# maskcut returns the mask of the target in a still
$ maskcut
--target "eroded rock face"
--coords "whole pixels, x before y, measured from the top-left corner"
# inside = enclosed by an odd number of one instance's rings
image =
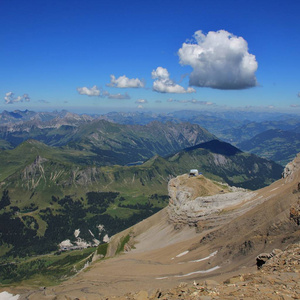
[[[297,203],[296,203],[291,207],[290,212],[290,219],[292,219],[299,227],[300,223],[300,202],[298,199]]]
[[[300,169],[300,154],[297,155],[297,156],[292,162],[288,163],[284,169],[283,174],[282,172],[282,177],[288,179],[286,180],[291,181],[293,180],[295,175]]]
[[[270,259],[276,255],[281,253],[282,251],[279,249],[275,249],[270,253],[262,253],[256,257],[256,264],[258,269],[259,269]]]
[[[239,188],[232,188],[228,186],[215,183],[201,175],[193,177],[189,177],[188,175],[181,175],[169,181],[168,188],[169,195],[170,197],[168,210],[169,218],[172,222],[178,226],[178,224],[187,224],[191,226],[197,226],[199,222],[203,225],[204,222],[213,215],[220,214],[223,210],[236,205],[252,197],[253,194],[246,191],[246,190]]]

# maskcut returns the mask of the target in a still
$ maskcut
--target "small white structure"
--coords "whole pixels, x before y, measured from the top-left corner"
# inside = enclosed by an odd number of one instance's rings
[[[198,170],[196,169],[191,169],[189,173],[189,176],[198,176],[199,174]]]

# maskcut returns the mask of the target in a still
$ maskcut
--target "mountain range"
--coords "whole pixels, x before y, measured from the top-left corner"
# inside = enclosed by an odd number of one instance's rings
[[[4,111],[0,115],[0,148],[5,149],[10,149],[31,137],[49,145],[64,146],[71,142],[80,143],[80,135],[95,127],[107,126],[101,123],[101,119],[121,125],[125,125],[126,130],[133,130],[134,125],[143,125],[147,126],[156,121],[160,124],[164,124],[170,122],[177,124],[184,122],[196,125],[206,129],[219,139],[230,143],[240,148],[245,151],[249,151],[265,158],[275,161],[283,166],[300,151],[299,147],[294,144],[292,140],[288,137],[282,142],[276,142],[278,138],[282,140],[282,136],[274,139],[274,131],[271,138],[268,135],[271,130],[285,131],[289,133],[299,131],[300,125],[299,116],[290,114],[276,113],[265,113],[238,111],[186,111],[171,112],[166,114],[162,114],[147,112],[113,112],[101,115],[76,114],[65,111],[43,112],[23,111],[17,110],[12,112]],[[263,144],[253,147],[249,146],[255,142],[256,136],[261,134],[269,140],[268,145]],[[287,153],[281,150],[283,142],[289,150]],[[270,144],[276,155],[271,152],[268,155],[268,148]],[[293,136],[296,143],[299,139],[299,136]],[[180,148],[174,147],[174,152]],[[120,138],[116,134],[114,138]],[[118,161],[117,163],[126,163]],[[184,146],[189,147],[186,143]]]
[[[295,157],[295,153],[298,153],[300,150],[300,134],[297,129],[288,131],[288,130],[275,129],[271,129],[258,134],[249,140],[239,143],[238,146],[242,149],[249,152],[257,154],[261,157],[275,161],[281,165],[285,165]]]

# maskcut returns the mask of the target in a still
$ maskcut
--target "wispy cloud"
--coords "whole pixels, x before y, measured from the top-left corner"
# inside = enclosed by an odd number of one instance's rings
[[[21,102],[30,102],[31,99],[30,98],[28,94],[23,94],[23,96],[18,96],[16,97],[13,92],[8,92],[7,94],[6,92],[4,99],[6,104],[11,104]]]
[[[38,100],[37,102],[45,104],[49,104],[50,102],[46,100],[42,99]]]
[[[135,103],[142,104],[146,104],[149,102],[145,99],[139,99],[135,101]]]
[[[172,80],[171,81],[169,73],[167,69],[162,67],[157,67],[157,69],[152,71],[151,75],[152,75],[153,80],[154,78],[155,80],[153,83],[153,90],[157,92],[164,93],[176,93],[180,94],[185,93],[192,93],[196,92],[194,88],[189,87],[186,89],[183,87],[177,84]]]
[[[190,75],[189,84],[192,86],[205,87],[209,87],[217,89],[243,89],[257,86],[257,81],[255,75],[258,65],[255,56],[248,52],[248,44],[242,37],[238,37],[224,30],[220,30],[216,32],[210,31],[206,36],[201,30],[194,33],[194,41],[184,43],[178,52],[181,65],[189,65],[194,69]]]
[[[194,99],[186,100],[180,100],[169,98],[167,101],[167,102],[180,103],[184,104],[187,103],[202,105],[206,106],[210,106],[215,105],[215,103],[207,101],[202,101]]]
[[[116,99],[120,100],[131,99],[131,98],[127,93],[123,94],[117,93],[119,94],[109,94],[108,97],[110,99]]]
[[[81,87],[77,88],[77,90],[80,95],[86,95],[90,97],[100,97],[104,98],[106,97],[109,99],[121,99],[119,100],[127,99],[131,99],[131,97],[127,94],[129,93],[121,94],[119,93],[115,94],[111,94],[107,91],[97,87],[95,84],[92,88],[85,87]]]
[[[109,83],[105,85],[109,87],[124,88],[141,88],[145,87],[145,81],[137,78],[134,78],[130,79],[124,75],[116,79],[117,78],[113,75],[110,75],[110,83]]]
[[[300,97],[300,92],[298,92],[297,96]]]

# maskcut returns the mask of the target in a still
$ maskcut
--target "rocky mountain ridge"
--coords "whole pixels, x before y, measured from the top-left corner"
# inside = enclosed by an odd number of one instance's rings
[[[206,129],[218,138],[237,146],[241,149],[255,154],[267,159],[275,161],[283,166],[294,157],[299,150],[299,116],[276,113],[271,114],[263,113],[255,113],[239,111],[234,112],[186,111],[180,111],[163,114],[147,112],[113,112],[105,114],[78,114],[65,111],[44,112],[24,111],[17,110],[12,112],[4,111],[0,114],[0,148],[5,149],[9,149],[14,147],[21,142],[28,138],[35,138],[45,143],[58,146],[66,145],[69,141],[74,141],[74,137],[81,127],[84,127],[91,123],[96,123],[102,121],[128,126],[129,125],[146,125],[153,122],[158,122],[162,124],[169,122],[176,124],[187,122],[187,123],[194,124]]]
[[[163,123],[155,121],[145,125],[123,125],[114,123],[104,120],[86,120],[83,115],[78,119],[72,116],[73,122],[69,123],[68,114],[62,119],[53,119],[40,125],[30,121],[19,124],[14,124],[10,127],[4,126],[0,126],[0,148],[8,149],[13,148],[28,140],[33,139],[53,147],[62,147],[67,150],[85,151],[85,155],[90,159],[86,164],[107,165],[119,164],[124,165],[139,161],[144,161],[158,154],[162,156],[169,155],[183,149],[197,144],[215,139],[216,137],[198,125],[187,123]]]

